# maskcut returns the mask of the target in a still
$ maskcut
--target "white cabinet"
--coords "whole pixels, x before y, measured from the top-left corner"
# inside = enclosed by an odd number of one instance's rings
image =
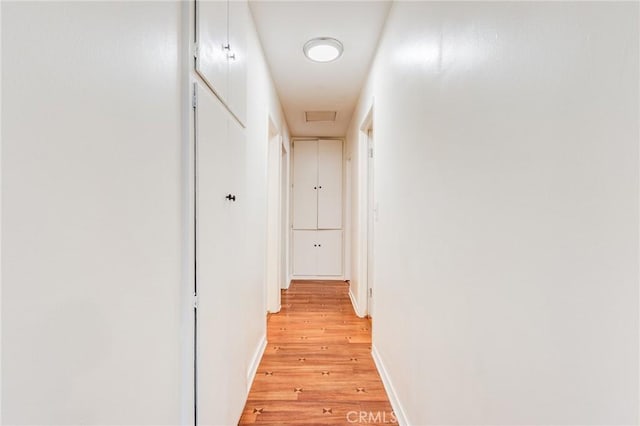
[[[343,244],[341,230],[293,230],[293,244],[294,248],[293,257],[293,274],[297,276],[338,276],[342,275]]]
[[[317,240],[316,235],[317,231],[307,230],[293,230],[293,257],[292,262],[294,275],[316,275],[317,269]]]
[[[342,140],[295,140],[293,147],[293,192],[292,196],[293,208],[293,229],[342,229]]]
[[[315,140],[297,140],[293,141],[292,206],[292,261],[294,277],[304,277],[341,276],[343,272],[343,233],[342,228],[343,194],[342,140]]]
[[[196,3],[196,33],[195,68],[197,72],[237,119],[244,124],[246,120],[247,38],[247,33],[249,14],[247,2],[242,0],[212,1],[198,1]]]
[[[343,250],[342,252],[343,242],[342,231],[338,230],[320,230],[315,232],[318,243],[317,266],[317,275],[340,276],[343,272],[342,262],[343,256]]]

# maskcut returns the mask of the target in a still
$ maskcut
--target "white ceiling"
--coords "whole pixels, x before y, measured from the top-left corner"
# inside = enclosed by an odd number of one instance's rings
[[[259,36],[281,101],[292,136],[344,136],[374,54],[390,5],[389,1],[274,1],[252,0],[250,5]],[[329,63],[314,63],[303,55],[303,46],[309,39],[323,36],[336,38],[344,44],[344,53],[337,61]],[[337,110],[336,122],[325,122],[305,123],[304,111]]]

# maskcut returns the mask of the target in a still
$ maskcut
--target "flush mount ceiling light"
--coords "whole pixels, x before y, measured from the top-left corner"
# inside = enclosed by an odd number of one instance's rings
[[[343,46],[341,42],[336,39],[327,37],[320,37],[309,40],[305,44],[303,50],[306,57],[315,62],[330,62],[339,58],[343,52]]]

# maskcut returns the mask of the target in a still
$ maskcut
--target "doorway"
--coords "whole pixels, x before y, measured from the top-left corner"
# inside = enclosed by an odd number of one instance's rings
[[[280,265],[279,278],[280,288],[287,289],[290,283],[289,274],[289,234],[288,230],[289,226],[289,181],[288,152],[287,147],[283,138],[281,138],[280,176],[280,253]]]
[[[375,213],[374,190],[373,192],[374,185],[373,181],[374,177],[374,142],[373,129],[371,126],[367,131],[366,135],[367,145],[367,167],[366,171],[367,175],[367,203],[366,207],[367,217],[367,246],[366,250],[367,284],[367,315],[372,318],[373,306],[373,285],[374,247],[373,243],[374,239],[374,219]]]
[[[280,311],[280,295],[282,268],[282,230],[282,198],[286,198],[282,192],[282,138],[277,127],[270,118],[269,121],[268,144],[267,154],[268,158],[267,167],[267,210],[266,279],[266,312],[275,313]]]
[[[361,169],[360,178],[360,197],[361,213],[359,217],[361,231],[364,238],[360,242],[360,248],[362,255],[360,262],[360,269],[363,285],[358,286],[365,292],[365,297],[359,297],[366,307],[367,316],[372,317],[374,310],[374,228],[376,209],[374,191],[374,138],[373,115],[373,106],[371,106],[360,127],[360,139],[361,143],[360,152],[360,165]]]

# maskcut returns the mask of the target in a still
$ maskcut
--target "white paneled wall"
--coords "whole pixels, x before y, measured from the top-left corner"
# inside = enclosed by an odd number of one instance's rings
[[[638,424],[638,136],[638,3],[575,3],[397,2],[392,7],[370,76],[348,135],[349,154],[362,173],[361,124],[372,103],[374,108],[376,202],[373,341],[385,376],[393,386],[397,415],[411,424]],[[354,265],[351,283],[363,304],[366,286]],[[354,215],[355,237],[366,224]],[[361,251],[355,251],[355,261],[362,261]]]

